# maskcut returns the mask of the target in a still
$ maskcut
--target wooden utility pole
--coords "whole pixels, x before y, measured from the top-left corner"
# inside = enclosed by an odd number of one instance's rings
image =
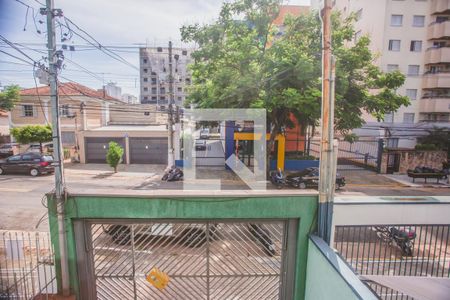
[[[169,96],[168,119],[168,127],[169,133],[168,152],[169,150],[168,157],[168,165],[171,166],[175,165],[174,154],[174,134],[173,113],[174,95],[173,84],[174,86],[173,79],[173,74],[172,51],[172,43],[173,42],[169,41],[169,77]]]
[[[58,231],[61,275],[61,280],[62,294],[67,297],[70,293],[69,270],[67,251],[67,239],[65,227],[64,208],[65,200],[64,202],[65,190],[64,175],[62,149],[59,111],[59,105],[57,79],[57,75],[58,71],[56,50],[55,33],[55,19],[56,13],[53,0],[46,0],[46,8],[45,12],[47,17],[48,52],[49,70],[50,95],[52,114],[52,124],[53,146],[54,150],[53,154],[55,163],[55,191],[57,210]]]
[[[319,190],[319,205],[318,230],[319,236],[329,243],[331,236],[332,207],[335,185],[336,161],[334,153],[334,60],[332,55],[331,26],[331,17],[332,5],[331,0],[324,0],[324,6],[321,12],[322,26],[322,88],[321,133],[320,171]]]

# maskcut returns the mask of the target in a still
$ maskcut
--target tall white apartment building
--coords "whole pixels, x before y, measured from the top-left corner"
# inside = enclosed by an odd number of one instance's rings
[[[361,36],[368,34],[371,39],[371,49],[377,57],[376,64],[383,70],[387,72],[395,70],[401,71],[406,77],[405,84],[397,91],[402,95],[408,96],[412,104],[386,115],[382,128],[391,128],[398,133],[405,132],[411,128],[422,129],[434,126],[449,126],[450,116],[450,0],[333,0],[334,10],[339,10],[344,17],[355,12],[357,19],[355,26],[355,41]],[[411,147],[416,142],[413,138],[401,145],[391,145],[401,147]],[[367,114],[365,118],[367,124],[374,124],[378,123],[373,117]]]
[[[154,47],[150,48],[140,48],[140,103],[145,104],[155,104],[159,110],[164,110],[168,108],[170,98],[169,89],[169,57],[168,48],[160,47]],[[186,66],[191,62],[190,50],[178,48],[172,48],[172,69],[174,80],[173,92],[174,96],[174,105],[181,107],[186,97],[186,86],[191,83],[191,76]]]

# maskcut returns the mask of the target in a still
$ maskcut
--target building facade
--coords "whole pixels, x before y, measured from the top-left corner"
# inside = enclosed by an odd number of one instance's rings
[[[159,110],[167,110],[170,101],[169,78],[169,59],[168,48],[160,47],[152,48],[140,48],[140,103],[145,104],[151,104],[156,105]],[[172,48],[172,72],[174,80],[173,93],[174,100],[173,104],[177,106],[181,106],[186,98],[186,87],[191,84],[191,76],[186,66],[191,62],[190,50],[178,48]]]
[[[121,95],[121,100],[126,103],[129,104],[138,104],[139,102],[137,97],[133,95],[126,93],[125,93]]]
[[[371,49],[377,58],[376,63],[383,71],[388,72],[398,70],[406,76],[405,84],[398,89],[398,93],[409,98],[411,104],[387,115],[382,123],[384,128],[389,127],[397,131],[398,136],[407,136],[403,133],[412,128],[430,128],[434,126],[448,126],[450,119],[450,47],[450,0],[334,0],[334,9],[340,11],[344,17],[352,13],[356,14],[355,31],[355,42],[361,35],[369,35],[371,40]],[[411,147],[416,143],[414,138],[405,138],[403,146],[398,144],[392,146],[405,147]],[[366,123],[374,125],[378,123],[373,116],[365,114]]]

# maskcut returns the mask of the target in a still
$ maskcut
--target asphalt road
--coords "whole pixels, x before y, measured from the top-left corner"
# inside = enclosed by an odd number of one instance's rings
[[[0,229],[17,230],[35,230],[36,225],[43,215],[45,219],[46,209],[41,202],[45,194],[53,189],[54,183],[54,176],[47,176],[31,177],[27,175],[1,175],[0,180]],[[106,165],[74,165],[66,169],[66,183],[69,192],[73,191],[103,189],[110,189],[131,190],[182,189],[182,182],[162,182],[160,178],[165,166],[140,165],[122,166],[117,174],[112,173]],[[349,183],[344,189],[337,191],[337,195],[407,196],[431,196],[435,195],[450,196],[450,188],[411,188],[383,181],[377,181],[372,184],[368,183]],[[222,179],[222,189],[249,189],[231,173],[217,168],[210,168],[198,171],[196,177],[206,179]],[[48,231],[48,222],[44,220],[36,230]],[[267,188],[273,188],[270,183]]]

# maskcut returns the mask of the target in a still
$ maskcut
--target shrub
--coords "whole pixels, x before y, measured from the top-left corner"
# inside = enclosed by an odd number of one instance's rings
[[[124,150],[120,145],[115,142],[109,142],[109,147],[106,158],[108,164],[113,168],[114,168],[114,172],[117,173],[117,168],[119,163],[120,163]]]
[[[415,146],[415,150],[430,151],[439,150],[437,146],[433,144],[418,144]]]

